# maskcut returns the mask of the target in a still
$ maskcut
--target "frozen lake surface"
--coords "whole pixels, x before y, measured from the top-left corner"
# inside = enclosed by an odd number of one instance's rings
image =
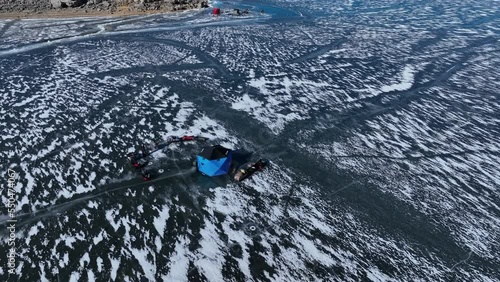
[[[61,20],[0,20],[0,112],[2,175],[10,168],[18,173],[16,219],[17,275],[21,281],[492,281],[500,278],[500,18],[499,1],[398,1],[284,1],[212,2],[223,10],[250,8],[249,15],[211,17],[208,10],[125,18],[88,18]],[[226,177],[208,178],[193,171],[192,162],[201,145],[171,145],[170,150],[156,157],[165,174],[150,182],[143,182],[132,170],[124,156],[143,142],[184,134],[205,136],[232,149],[242,148],[271,161],[270,167],[239,184]],[[0,253],[7,253],[7,189],[2,192]],[[1,255],[0,281],[18,281],[8,274],[7,256]]]

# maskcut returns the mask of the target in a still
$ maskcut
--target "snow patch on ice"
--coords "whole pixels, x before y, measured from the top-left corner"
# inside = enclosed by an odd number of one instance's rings
[[[118,214],[118,211],[113,209],[111,210],[106,211],[106,218],[114,229],[116,232],[120,226],[121,225],[120,220],[116,221],[115,220],[116,214]]]
[[[381,272],[378,268],[374,267],[370,267],[367,272],[367,276],[371,281],[378,282],[392,281],[396,281],[396,280],[391,278],[385,274]]]
[[[147,256],[151,252],[146,249],[141,250],[132,248],[130,249],[134,257],[134,258],[138,260],[144,272],[146,279],[147,277],[149,281],[154,281],[155,279],[156,267],[155,263],[151,263],[148,259]]]
[[[109,257],[109,258],[111,265],[111,279],[114,281],[116,281],[117,272],[120,264],[121,259],[115,259],[111,257]]]
[[[207,278],[209,282],[210,281],[224,281],[224,279],[221,271],[223,264],[225,260],[221,251],[220,241],[217,236],[217,227],[209,220],[205,221],[205,226],[200,232],[201,237],[199,253],[201,257],[195,262],[195,263]]]
[[[160,211],[158,216],[154,218],[153,222],[156,229],[159,235],[160,235],[162,239],[163,237],[166,225],[166,223],[169,217],[169,207],[168,205],[164,205]]]
[[[382,92],[401,91],[410,89],[412,87],[414,80],[415,70],[412,66],[408,65],[406,65],[401,75],[401,82],[395,84],[382,86],[381,89]]]
[[[302,246],[305,255],[314,260],[321,262],[321,264],[330,266],[334,264],[335,263],[331,256],[326,254],[318,249],[314,242],[296,233],[294,235],[294,241],[298,243],[297,244],[298,246]]]
[[[262,106],[262,103],[254,100],[249,97],[248,94],[244,94],[241,98],[237,99],[236,101],[232,103],[232,108],[238,110],[249,110],[257,108]]]
[[[163,281],[177,281],[181,282],[188,281],[188,275],[189,259],[188,257],[189,251],[186,249],[189,243],[189,239],[183,237],[179,237],[177,242],[176,242],[174,254],[170,255],[169,267],[169,271],[167,275],[162,276]]]

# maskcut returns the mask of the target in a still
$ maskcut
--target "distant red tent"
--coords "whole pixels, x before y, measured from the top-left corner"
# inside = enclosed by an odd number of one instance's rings
[[[221,11],[220,8],[214,8],[213,11],[213,15],[218,15],[216,16],[220,15]]]

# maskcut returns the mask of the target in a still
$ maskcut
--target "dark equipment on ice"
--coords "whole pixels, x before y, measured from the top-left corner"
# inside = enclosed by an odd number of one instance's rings
[[[128,152],[127,157],[131,164],[133,166],[137,169],[141,168],[147,165],[148,161],[144,159],[144,157],[148,156],[141,152],[139,153],[129,153]]]
[[[148,168],[144,168],[146,169],[141,170],[141,176],[143,177],[144,181],[148,181],[158,177],[160,175],[165,171],[162,169]]]
[[[141,176],[143,177],[144,181],[148,181],[155,177],[156,176],[154,172],[151,170],[149,170],[145,169],[141,171]]]
[[[234,176],[234,180],[240,182],[249,177],[257,171],[259,171],[269,164],[267,160],[259,159],[257,162],[253,163],[247,163],[241,166]]]
[[[145,169],[154,159],[151,154],[157,151],[167,148],[170,144],[175,143],[182,143],[188,141],[197,141],[204,142],[208,140],[208,138],[199,136],[183,136],[179,137],[175,136],[171,136],[163,140],[151,143],[147,145],[142,144],[140,151],[133,153],[128,153],[127,157],[131,165],[136,169],[142,169],[140,172],[143,179],[147,181],[154,177],[156,173],[152,170]]]
[[[239,16],[244,15],[248,15],[249,13],[249,9],[239,10],[241,9],[233,9],[233,15]]]

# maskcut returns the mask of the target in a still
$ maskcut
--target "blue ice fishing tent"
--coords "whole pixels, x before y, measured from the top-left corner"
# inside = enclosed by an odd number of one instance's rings
[[[204,148],[197,157],[197,167],[200,172],[208,176],[215,176],[227,174],[229,172],[232,159],[232,154],[231,150],[219,145]]]

